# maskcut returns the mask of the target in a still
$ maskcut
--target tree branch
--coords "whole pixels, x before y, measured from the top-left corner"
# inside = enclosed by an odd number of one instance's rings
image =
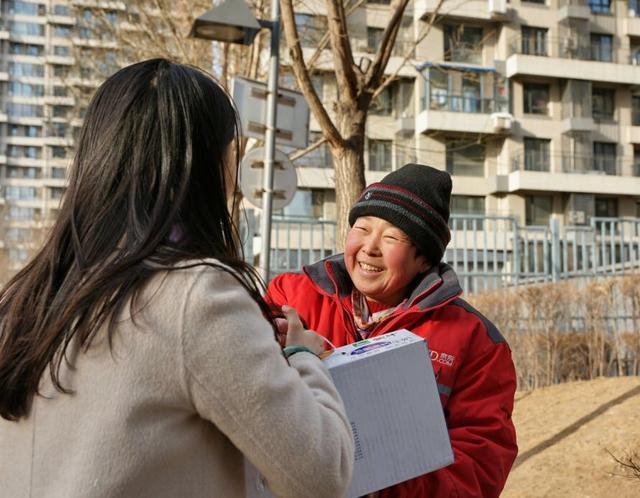
[[[309,145],[303,149],[299,149],[295,151],[288,156],[290,160],[294,161],[294,160],[298,159],[320,147],[322,145],[327,141],[324,136],[317,141]]]
[[[292,0],[281,0],[281,17],[285,35],[291,58],[292,67],[305,98],[309,104],[310,108],[321,127],[326,138],[334,147],[341,147],[344,141],[328,114],[317,94],[312,84],[308,68],[305,63],[295,21]]]
[[[380,85],[385,69],[390,59],[394,43],[395,43],[405,10],[409,0],[393,0],[390,7],[393,12],[386,28],[383,34],[381,42],[374,61],[366,73],[365,88],[375,89]]]
[[[421,33],[413,44],[412,47],[404,57],[402,61],[397,68],[392,74],[385,78],[381,85],[374,92],[372,99],[374,99],[380,95],[391,83],[397,79],[397,76],[400,71],[406,64],[411,57],[411,53],[416,49],[418,44],[428,36],[434,24],[439,11],[445,0],[439,0],[432,15],[430,16],[429,21]]]
[[[353,54],[351,48],[347,27],[344,6],[341,0],[326,0],[327,12],[327,19],[329,34],[333,51],[333,59],[336,76],[341,92],[339,99],[342,95],[347,100],[356,100],[359,92],[358,78],[354,66]],[[410,0],[399,0],[406,3]]]
[[[322,52],[327,46],[329,42],[329,32],[326,32],[323,36],[318,44],[318,46],[313,54],[307,62],[308,69],[312,71],[315,65],[322,53]],[[366,1],[364,0],[358,0],[352,5],[347,5],[346,16],[348,17],[358,8]]]

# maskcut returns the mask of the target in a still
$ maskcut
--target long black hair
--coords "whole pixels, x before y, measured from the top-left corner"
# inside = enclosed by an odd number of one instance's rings
[[[60,384],[59,371],[72,339],[87,349],[99,328],[107,322],[110,343],[117,316],[129,299],[135,300],[144,283],[159,269],[170,269],[181,261],[215,257],[245,288],[269,318],[269,313],[261,298],[263,287],[252,268],[241,260],[237,234],[227,202],[230,177],[237,182],[239,130],[238,116],[230,97],[212,77],[201,70],[162,59],[153,59],[128,66],[107,79],[93,96],[76,143],[76,152],[60,213],[41,251],[0,291],[0,416],[11,421],[27,416],[41,378],[48,366],[54,386],[62,392],[69,392]]]

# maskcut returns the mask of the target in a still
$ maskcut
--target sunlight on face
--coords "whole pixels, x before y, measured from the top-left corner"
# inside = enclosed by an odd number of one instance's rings
[[[420,273],[427,271],[429,265],[426,259],[417,253],[417,249],[405,232],[383,219],[372,216],[365,216],[357,219],[347,235],[344,257],[347,270],[355,287],[370,300],[389,305],[397,304],[410,294],[412,281]]]

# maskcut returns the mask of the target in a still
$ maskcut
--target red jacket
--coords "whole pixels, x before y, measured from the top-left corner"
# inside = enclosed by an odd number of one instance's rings
[[[381,498],[497,497],[503,488],[517,452],[515,429],[511,419],[516,385],[516,376],[509,346],[492,323],[458,296],[462,293],[455,272],[445,263],[428,272],[412,293],[406,304],[378,323],[369,337],[404,328],[427,339],[455,458],[454,463],[444,468],[381,491]],[[360,340],[352,318],[351,294],[352,284],[340,254],[304,268],[301,274],[282,274],[273,279],[268,288],[268,299],[275,305],[288,304],[297,310],[306,326],[326,337],[337,347]]]

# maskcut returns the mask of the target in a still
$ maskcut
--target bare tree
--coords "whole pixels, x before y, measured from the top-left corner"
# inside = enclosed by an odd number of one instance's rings
[[[640,453],[636,451],[636,452],[627,453],[624,457],[618,457],[614,455],[614,454],[607,450],[610,455],[625,473],[626,476],[640,480]]]
[[[365,186],[364,162],[365,127],[372,100],[397,78],[397,72],[391,75],[385,74],[402,22],[409,0],[392,0],[390,6],[390,16],[377,49],[370,59],[363,59],[356,63],[350,42],[347,18],[349,9],[342,0],[324,0],[327,16],[327,21],[328,39],[338,86],[337,100],[331,109],[319,97],[312,84],[311,71],[317,55],[305,60],[296,23],[293,0],[281,0],[282,22],[292,68],[298,84],[322,130],[323,138],[328,144],[332,153],[334,163],[338,230],[338,243],[342,244],[347,228],[347,218],[348,210]],[[443,2],[440,0],[418,42],[425,37],[436,18],[437,12]],[[410,58],[406,55],[404,63]]]

